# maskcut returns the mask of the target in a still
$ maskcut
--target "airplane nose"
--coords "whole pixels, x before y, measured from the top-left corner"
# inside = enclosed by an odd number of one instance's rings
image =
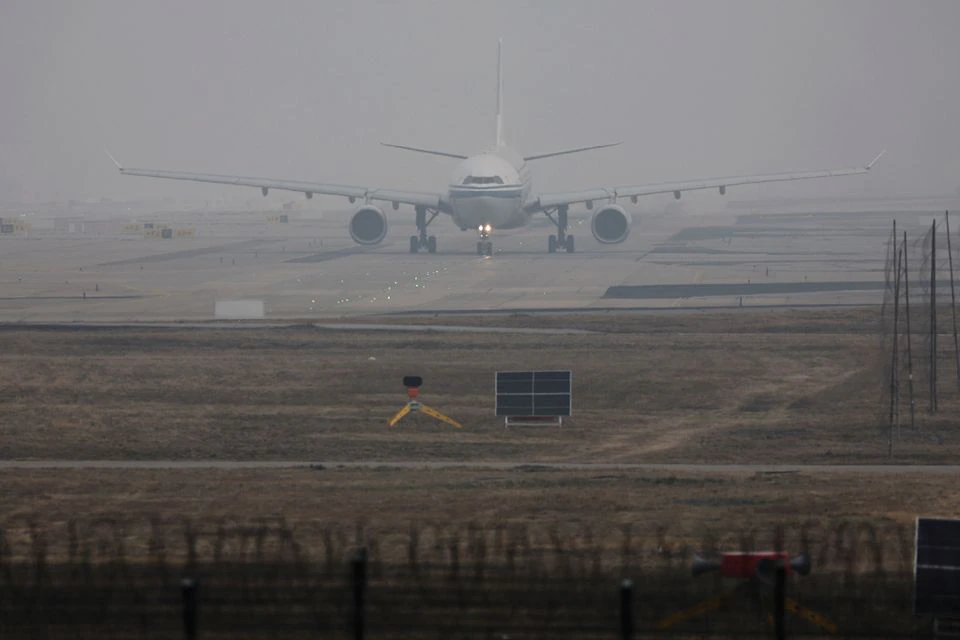
[[[464,210],[472,219],[480,221],[479,224],[488,224],[497,222],[498,207],[496,198],[482,197],[474,197],[467,200],[463,201],[462,205]]]

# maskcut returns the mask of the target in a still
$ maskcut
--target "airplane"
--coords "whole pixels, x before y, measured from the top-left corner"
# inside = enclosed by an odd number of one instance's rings
[[[442,213],[450,216],[461,230],[475,229],[478,233],[477,255],[493,256],[492,232],[499,229],[514,229],[526,226],[536,214],[545,214],[558,230],[548,238],[548,252],[575,252],[575,237],[568,232],[570,206],[582,204],[593,211],[590,228],[595,239],[602,244],[619,244],[628,237],[632,222],[631,215],[617,201],[628,198],[635,204],[639,196],[671,193],[679,200],[683,191],[717,188],[722,196],[730,186],[780,181],[789,181],[863,174],[869,172],[884,152],[863,167],[817,171],[777,173],[622,186],[604,186],[577,191],[536,193],[533,189],[530,163],[538,160],[616,146],[620,142],[594,145],[524,156],[510,149],[504,141],[503,109],[502,39],[498,42],[496,137],[492,148],[472,156],[445,151],[381,142],[382,146],[460,160],[454,171],[446,192],[424,192],[324,183],[147,169],[124,168],[111,154],[107,154],[123,175],[257,187],[266,195],[272,189],[300,192],[309,200],[316,194],[347,197],[350,203],[361,202],[349,221],[348,230],[353,240],[360,245],[378,245],[387,235],[388,221],[382,208],[374,203],[391,203],[395,211],[402,204],[414,206],[418,235],[410,236],[409,252],[416,253],[423,249],[432,254],[437,252],[436,236],[428,235],[428,227]]]

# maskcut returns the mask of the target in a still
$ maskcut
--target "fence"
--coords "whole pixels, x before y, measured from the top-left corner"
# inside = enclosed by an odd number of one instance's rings
[[[187,630],[195,627],[203,637],[474,637],[497,638],[544,637],[771,637],[775,610],[772,585],[755,580],[737,582],[715,573],[691,578],[694,552],[710,557],[722,551],[776,549],[809,554],[814,569],[808,577],[791,576],[787,583],[786,633],[818,638],[827,628],[841,637],[907,637],[929,627],[931,621],[912,616],[912,526],[892,524],[804,522],[767,532],[707,533],[698,540],[670,536],[668,527],[624,527],[614,531],[593,531],[589,526],[547,527],[507,525],[418,526],[402,529],[263,521],[254,523],[165,521],[138,523],[101,519],[45,527],[29,521],[9,523],[0,533],[0,636],[7,637],[191,637]],[[351,562],[357,549],[365,549],[363,566]]]

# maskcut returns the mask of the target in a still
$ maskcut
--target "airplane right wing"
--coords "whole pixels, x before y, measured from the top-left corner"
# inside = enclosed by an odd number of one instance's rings
[[[444,211],[446,209],[442,194],[433,193],[332,184],[225,175],[146,169],[124,168],[110,155],[121,174],[135,176],[254,187],[259,187],[265,196],[270,189],[291,191],[303,193],[310,199],[314,194],[342,196],[349,198],[352,202],[356,200],[372,200],[406,204]]]
[[[868,173],[884,152],[882,152],[864,167],[817,171],[749,175],[684,181],[614,187],[603,187],[578,191],[541,194],[538,198],[527,204],[525,208],[532,212],[541,211],[554,207],[594,201],[614,200],[625,197],[634,198],[647,195],[669,193],[674,193],[677,198],[684,191],[719,188],[722,194],[730,186],[780,181],[790,181],[862,174]]]

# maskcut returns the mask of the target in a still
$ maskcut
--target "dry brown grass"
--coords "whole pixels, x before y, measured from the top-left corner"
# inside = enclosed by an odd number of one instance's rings
[[[888,460],[877,315],[870,311],[823,312],[494,317],[429,319],[437,322],[578,327],[603,332],[592,335],[360,332],[300,328],[280,330],[114,329],[7,329],[1,334],[0,431],[4,458],[423,460],[596,461],[601,462],[859,462]],[[559,430],[544,428],[507,431],[493,415],[493,372],[527,368],[568,368],[574,371],[574,417]],[[909,433],[895,446],[895,461],[953,462],[960,442],[950,423],[959,406],[955,393],[943,400],[940,418],[924,418],[924,433],[936,432],[943,442]],[[459,419],[467,427],[460,432],[417,415],[390,431],[385,422],[406,400],[400,379],[409,373],[425,377],[423,401]]]
[[[278,330],[7,328],[0,335],[0,440],[3,458],[129,459],[484,460],[528,462],[850,463],[888,461],[876,315],[869,311],[766,314],[575,316],[538,318],[535,323],[603,330],[593,335],[362,332],[301,328]],[[951,513],[958,494],[947,476],[776,475],[444,470],[344,470],[331,466],[324,470],[0,472],[0,509],[21,531],[30,517],[51,524],[105,513],[143,523],[151,515],[205,519],[283,517],[293,520],[351,523],[360,520],[403,529],[412,521],[463,524],[471,521],[591,527],[608,532],[628,524],[650,533],[665,525],[680,538],[817,518],[906,523],[917,513]],[[492,414],[493,372],[519,368],[571,368],[574,372],[574,416],[561,428],[506,429]],[[939,419],[923,417],[924,435],[936,431],[941,441],[907,432],[894,448],[895,462],[955,462],[960,440],[951,426],[958,407],[956,397],[946,394]],[[400,380],[407,373],[425,377],[423,400],[463,421],[462,432],[417,415],[390,431],[385,421],[406,399]],[[528,317],[470,319],[508,325],[534,322]]]

